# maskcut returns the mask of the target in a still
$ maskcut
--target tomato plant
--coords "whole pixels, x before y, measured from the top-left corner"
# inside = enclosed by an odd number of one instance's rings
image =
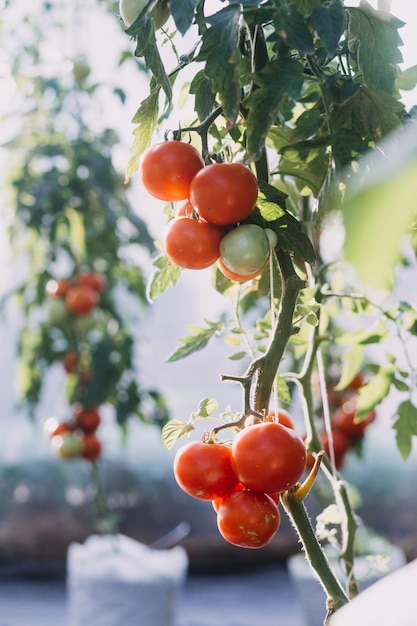
[[[187,200],[190,196],[190,189],[191,183],[195,176],[204,166],[203,158],[196,148],[190,144],[180,141],[173,140],[153,145],[147,149],[141,160],[140,167],[140,176],[143,185],[150,194],[159,199],[169,202]]]
[[[219,248],[222,237],[222,230],[218,227],[202,220],[191,217],[181,216],[173,219],[169,224],[164,237],[164,247],[166,255],[171,262],[182,267],[189,269],[204,269],[214,264],[219,256]]]
[[[280,525],[280,514],[276,503],[267,494],[246,490],[237,490],[222,499],[218,506],[217,517],[217,523],[220,534],[231,544],[241,547],[256,549],[267,545],[275,535]]]
[[[258,186],[256,178],[249,168],[239,163],[214,163],[198,171],[191,182],[189,196],[191,203],[202,218],[211,223],[222,226],[235,224],[244,220],[250,215],[256,203],[258,192]]]
[[[280,492],[289,489],[294,486],[301,477],[306,467],[306,453],[305,446],[301,438],[296,435],[294,431],[276,422],[263,422],[263,423],[251,425],[241,430],[233,440],[232,447],[232,466],[239,480],[249,489],[260,492]]]
[[[193,441],[183,446],[177,451],[174,461],[174,476],[179,486],[187,493],[196,498],[204,500],[211,500],[226,495],[236,488],[238,480],[232,469],[231,460],[231,451],[230,446],[224,444]]]

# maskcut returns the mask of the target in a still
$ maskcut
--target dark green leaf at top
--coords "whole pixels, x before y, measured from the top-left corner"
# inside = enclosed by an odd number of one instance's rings
[[[290,47],[304,54],[312,55],[314,52],[314,44],[311,32],[307,26],[304,18],[302,14],[298,12],[294,5],[288,5],[281,7],[274,13],[273,21],[277,35]]]
[[[192,24],[194,16],[194,12],[199,0],[170,0],[170,11],[179,32],[183,35],[185,34]]]
[[[219,94],[219,98],[223,108],[223,114],[231,126],[238,116],[241,96],[240,66],[241,54],[239,48],[240,16],[240,6],[230,5],[207,19],[210,27],[204,32],[202,46],[196,61],[205,61],[205,74],[212,80],[214,92]]]
[[[322,5],[314,10],[310,17],[310,21],[317,33],[326,49],[328,55],[331,59],[336,51],[343,31],[344,13],[343,3],[339,0],[335,0],[326,6]]]

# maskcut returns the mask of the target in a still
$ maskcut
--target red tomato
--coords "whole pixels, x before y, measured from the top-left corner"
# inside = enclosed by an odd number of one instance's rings
[[[101,442],[97,436],[93,433],[88,433],[83,436],[81,442],[81,455],[85,460],[93,461],[97,459],[101,454],[102,450],[102,446]]]
[[[334,456],[335,465],[336,469],[341,469],[343,465],[345,458],[346,454],[351,446],[351,440],[346,434],[341,431],[337,429],[332,429],[332,436]],[[321,442],[324,450],[328,457],[331,458],[330,453],[330,449],[329,438],[327,432],[322,432],[320,435]]]
[[[164,246],[166,255],[173,264],[189,269],[203,269],[208,267],[215,263],[219,255],[219,247],[222,236],[222,230],[218,227],[199,219],[195,219],[190,217],[183,216],[175,218],[169,223],[164,240]]]
[[[71,285],[71,281],[69,280],[60,279],[58,280],[52,279],[47,282],[46,288],[46,292],[48,296],[53,297],[63,297],[66,293]]]
[[[301,438],[296,435],[294,431],[276,422],[263,422],[246,427],[240,431],[233,441],[232,446],[232,466],[239,480],[249,489],[264,493],[282,492],[294,486],[298,481],[305,470],[306,462],[306,452],[305,445]]]
[[[99,295],[97,291],[91,287],[86,285],[73,285],[67,292],[65,298],[66,304],[70,312],[76,315],[82,315],[88,313],[98,306],[99,299]]]
[[[188,199],[189,195],[191,182],[198,171],[204,167],[204,161],[199,151],[190,144],[179,141],[167,141],[162,143],[156,144],[147,149],[142,158],[139,171],[142,183],[147,191],[156,198],[167,202],[171,202]]]
[[[65,370],[68,374],[73,373],[76,369],[79,362],[79,353],[75,350],[69,350],[65,355],[63,361],[63,366]]]
[[[184,445],[176,453],[173,466],[175,479],[180,487],[188,494],[198,499],[211,500],[226,495],[235,489],[239,482],[232,469],[231,460],[231,447],[225,444],[209,443],[195,441]]]
[[[199,171],[192,181],[190,189],[190,201],[201,217],[211,223],[219,225],[231,225],[245,220],[250,214],[256,203],[258,191],[257,179],[250,169],[239,163],[217,163],[207,166]]]
[[[73,432],[73,428],[72,424],[65,422],[61,422],[51,431],[49,435],[51,439],[56,436],[69,434]]]
[[[100,425],[101,419],[99,412],[97,408],[91,408],[85,407],[81,405],[76,405],[74,412],[75,425],[86,433],[91,433],[97,430],[98,426]]]
[[[290,429],[295,430],[295,426],[292,418],[288,412],[281,408],[278,411],[278,416],[277,418],[275,412],[268,413],[268,421],[276,421]]]
[[[99,293],[101,293],[105,290],[107,282],[106,278],[103,274],[96,272],[82,272],[77,274],[75,278],[75,282],[80,285],[86,285],[92,288]]]
[[[376,418],[376,412],[373,410],[363,419],[359,422],[355,422],[356,414],[356,406],[354,402],[346,402],[340,408],[336,410],[332,417],[332,427],[344,433],[348,437],[353,440],[359,439],[363,436],[366,429]]]
[[[226,541],[236,546],[255,549],[263,547],[270,542],[278,530],[280,523],[280,515],[277,505],[268,495],[248,490],[238,490],[223,498],[219,506],[217,516],[217,525],[220,533]]]

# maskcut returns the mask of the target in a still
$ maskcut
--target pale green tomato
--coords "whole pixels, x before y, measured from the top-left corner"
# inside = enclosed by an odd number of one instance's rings
[[[55,452],[59,457],[67,459],[81,457],[82,449],[82,443],[81,439],[78,435],[71,433],[67,434],[55,435],[51,440],[51,446]]]
[[[226,234],[222,239],[220,243],[220,259],[227,268],[233,272],[243,276],[251,274],[261,270],[265,265],[269,257],[270,251],[270,246],[267,234],[264,229],[254,224],[243,224]]]
[[[163,27],[169,18],[171,14],[169,4],[169,0],[159,0],[155,8],[150,15],[154,21],[154,27],[156,31]]]
[[[86,333],[95,328],[97,328],[99,320],[98,316],[96,315],[96,311],[82,315],[77,316],[73,318],[72,325],[75,330],[81,333]]]
[[[87,61],[84,56],[79,56],[72,60],[73,66],[73,70],[72,68],[73,75],[75,79],[78,83],[83,83],[90,74],[91,69]]]
[[[147,4],[148,4],[149,0],[119,0],[119,11],[123,21],[126,27],[129,28],[134,22],[139,15],[143,10]]]
[[[64,326],[69,322],[70,316],[65,300],[62,298],[53,298],[48,302],[47,315],[47,320],[50,325],[57,326]]]
[[[278,237],[275,231],[269,228],[266,228],[265,231],[266,234],[268,239],[270,248],[272,249],[276,247],[278,243]]]

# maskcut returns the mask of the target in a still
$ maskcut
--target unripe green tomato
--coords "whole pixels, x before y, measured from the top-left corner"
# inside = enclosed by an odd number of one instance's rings
[[[52,437],[51,441],[51,445],[54,450],[59,457],[66,459],[76,458],[81,457],[82,451],[82,443],[81,439],[78,435],[71,433],[68,434],[56,435]]]
[[[90,74],[91,69],[86,59],[82,56],[79,56],[72,60],[73,66],[73,70],[72,68],[73,75],[75,79],[78,83],[83,83]]]
[[[47,320],[50,325],[55,326],[64,326],[69,322],[70,316],[65,300],[62,298],[54,298],[48,301],[47,314]]]
[[[154,23],[154,27],[156,31],[163,27],[168,20],[171,14],[169,4],[169,0],[159,0],[155,8],[151,13]]]
[[[270,248],[269,241],[264,229],[257,225],[253,224],[244,224],[232,230],[223,237],[220,243],[220,258],[222,262],[227,268],[233,272],[243,276],[255,273],[263,268],[268,260],[270,252]]]
[[[143,10],[147,4],[148,4],[149,0],[119,0],[119,11],[123,21],[126,27],[129,28],[134,22],[139,15]]]

